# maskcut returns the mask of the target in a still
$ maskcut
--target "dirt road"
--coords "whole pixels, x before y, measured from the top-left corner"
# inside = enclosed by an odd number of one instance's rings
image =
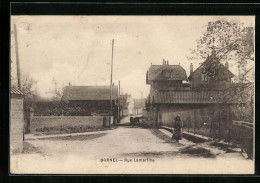
[[[246,160],[238,154],[232,153],[231,154],[225,153],[218,149],[208,149],[204,146],[198,145],[184,139],[179,144],[170,139],[170,135],[162,130],[137,128],[139,127],[120,126],[113,130],[94,132],[88,134],[69,136],[54,136],[46,138],[31,140],[25,140],[34,146],[37,150],[33,152],[29,152],[25,154],[14,155],[11,157],[12,171],[19,173],[51,173],[84,174],[88,173],[92,174],[121,173],[130,174],[147,173],[168,173],[166,174],[176,173],[249,173],[253,171],[252,160]]]

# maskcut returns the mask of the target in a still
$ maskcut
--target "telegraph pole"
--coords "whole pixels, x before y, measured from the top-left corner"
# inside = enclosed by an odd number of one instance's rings
[[[17,33],[16,24],[14,24],[14,31],[15,45],[16,58],[17,72],[18,87],[18,89],[21,89],[21,85],[20,72],[20,66],[19,59],[18,44]]]
[[[120,79],[119,81],[119,97],[120,95]]]
[[[119,82],[119,92],[118,97],[119,95],[118,100],[118,124],[120,121],[120,117],[121,119],[120,112],[121,106],[120,102],[121,98],[120,97],[120,79]]]
[[[113,68],[113,58],[114,44],[114,39],[112,39],[112,50],[111,65],[111,72],[110,87],[110,108],[109,123],[109,128],[111,124],[112,107],[112,82]]]
[[[16,59],[17,73],[18,89],[21,90],[21,83],[20,72],[20,68],[19,55],[18,46],[17,31],[16,24],[14,24],[14,31],[15,45]],[[24,124],[23,127],[23,140],[24,142],[25,129]]]

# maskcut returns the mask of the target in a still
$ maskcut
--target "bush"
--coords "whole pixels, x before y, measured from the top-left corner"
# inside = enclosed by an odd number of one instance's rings
[[[85,132],[90,131],[95,129],[99,129],[100,128],[96,128],[87,126],[58,126],[56,127],[45,127],[36,129],[36,132],[49,133],[74,133]]]

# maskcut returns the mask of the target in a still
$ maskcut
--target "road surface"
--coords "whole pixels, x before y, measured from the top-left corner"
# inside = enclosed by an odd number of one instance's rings
[[[219,149],[200,144],[196,144],[184,139],[178,144],[170,138],[171,134],[168,131],[155,129],[145,129],[136,127],[124,126],[120,126],[112,130],[103,131],[79,134],[72,136],[68,135],[64,136],[51,136],[47,138],[27,138],[25,142],[34,146],[36,150],[22,154],[11,155],[11,171],[15,173],[52,173],[57,174],[61,173],[72,174],[113,174],[117,173],[130,174],[144,174],[154,173],[158,174],[163,173],[169,174],[174,173],[182,174],[203,173],[253,173],[253,161],[244,159],[239,153],[227,153]]]

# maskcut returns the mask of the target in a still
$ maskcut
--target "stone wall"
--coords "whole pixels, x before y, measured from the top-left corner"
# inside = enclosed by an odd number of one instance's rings
[[[13,153],[19,153],[23,151],[23,139],[24,121],[23,102],[23,98],[13,98],[12,96],[11,100],[11,104],[10,109],[11,107],[10,120],[10,152]]]
[[[45,127],[78,127],[87,128],[85,127],[94,128],[99,128],[103,127],[103,117],[105,116],[33,116],[32,119],[30,127],[31,132],[35,132],[38,129],[42,129]],[[110,117],[106,116],[106,124],[108,127],[109,118]],[[112,123],[113,119],[112,121],[111,119],[111,125]]]

